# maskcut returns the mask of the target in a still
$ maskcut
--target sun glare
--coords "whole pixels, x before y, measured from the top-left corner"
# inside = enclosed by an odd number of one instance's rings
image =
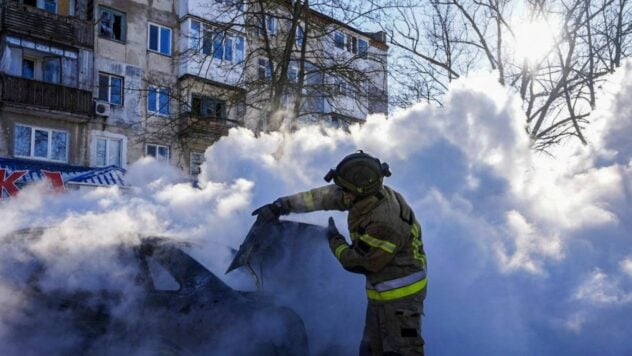
[[[547,56],[551,51],[555,43],[555,31],[552,21],[538,20],[519,23],[514,30],[515,38],[514,46],[516,58],[521,59],[525,59],[531,64],[536,63]]]

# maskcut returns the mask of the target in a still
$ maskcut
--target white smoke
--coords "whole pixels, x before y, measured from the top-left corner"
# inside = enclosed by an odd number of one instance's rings
[[[254,220],[250,211],[281,196],[326,184],[321,177],[345,155],[361,149],[389,163],[394,174],[385,183],[401,192],[414,209],[422,225],[424,243],[429,262],[429,284],[423,327],[427,354],[546,355],[569,354],[630,354],[632,349],[628,341],[632,308],[632,144],[632,129],[632,63],[628,62],[605,86],[588,132],[589,146],[570,141],[547,155],[530,150],[519,100],[486,74],[455,81],[441,109],[424,103],[388,116],[371,115],[363,126],[353,126],[347,131],[311,126],[290,134],[273,133],[257,136],[245,129],[235,129],[206,151],[199,189],[192,187],[178,172],[148,158],[132,165],[128,178],[135,188],[124,191],[115,188],[51,196],[32,186],[17,197],[0,205],[0,238],[10,246],[11,230],[36,226],[55,226],[54,230],[27,249],[50,267],[45,286],[70,288],[81,285],[98,288],[125,282],[125,272],[111,269],[113,245],[137,243],[138,234],[167,236],[192,242],[194,256],[233,287],[254,290],[249,273],[242,271],[222,275]],[[362,277],[342,271],[323,243],[315,242],[313,256],[301,255],[307,266],[286,290],[265,290],[300,313],[306,323],[313,353],[327,353],[334,344],[340,354],[355,353],[361,337],[365,305]],[[7,320],[19,319],[20,295],[11,285],[12,264],[3,262],[0,277],[0,337],[8,330]],[[288,217],[325,226],[327,217],[332,214],[342,232],[346,226],[345,214],[322,212]],[[319,289],[326,303],[305,302],[301,291]],[[21,258],[13,248],[3,248],[1,257],[7,261]],[[280,275],[263,278],[287,278]]]

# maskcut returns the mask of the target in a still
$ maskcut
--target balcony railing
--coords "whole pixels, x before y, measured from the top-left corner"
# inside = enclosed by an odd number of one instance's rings
[[[91,115],[93,107],[91,92],[61,85],[12,76],[6,74],[0,73],[1,97],[2,101],[18,104],[35,106],[51,110],[60,111],[84,115]]]
[[[93,26],[90,22],[81,20],[77,18],[57,15],[49,13],[43,10],[9,1],[2,10],[2,17],[1,22],[3,31],[7,30],[14,33],[27,35],[63,44],[68,44],[85,47],[93,48],[94,42]]]
[[[215,117],[201,117],[192,113],[183,113],[179,118],[178,124],[179,126],[179,133],[181,137],[194,138],[211,138],[209,137],[217,138],[228,135],[228,130],[232,127],[236,127],[241,125],[239,122],[232,120],[213,118]]]

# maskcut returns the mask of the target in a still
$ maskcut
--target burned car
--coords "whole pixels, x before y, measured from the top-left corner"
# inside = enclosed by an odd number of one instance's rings
[[[16,296],[10,310],[3,306],[1,318],[2,343],[0,350],[3,354],[117,354],[146,355],[163,354],[280,355],[308,355],[307,337],[303,320],[291,309],[277,305],[262,293],[238,291],[230,287],[185,251],[187,246],[164,238],[150,237],[139,238],[137,243],[118,245],[112,253],[119,268],[114,282],[86,281],[91,286],[85,287],[75,281],[66,281],[59,287],[46,278],[52,265],[41,261],[26,246],[43,233],[44,229],[29,229],[13,234],[11,242],[2,241],[9,249],[3,249],[2,278],[2,289],[11,288]],[[22,247],[14,241],[22,241]]]

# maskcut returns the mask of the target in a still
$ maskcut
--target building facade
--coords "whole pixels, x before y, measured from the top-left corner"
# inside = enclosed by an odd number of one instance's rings
[[[89,167],[125,166],[145,155],[168,161],[194,176],[199,170],[204,150],[235,126],[244,126],[259,131],[293,128],[308,123],[344,126],[364,120],[369,113],[387,112],[387,48],[383,33],[366,33],[294,2],[285,1],[185,0],[4,0],[2,4],[0,48],[1,105],[0,110],[0,156],[5,157]]]

